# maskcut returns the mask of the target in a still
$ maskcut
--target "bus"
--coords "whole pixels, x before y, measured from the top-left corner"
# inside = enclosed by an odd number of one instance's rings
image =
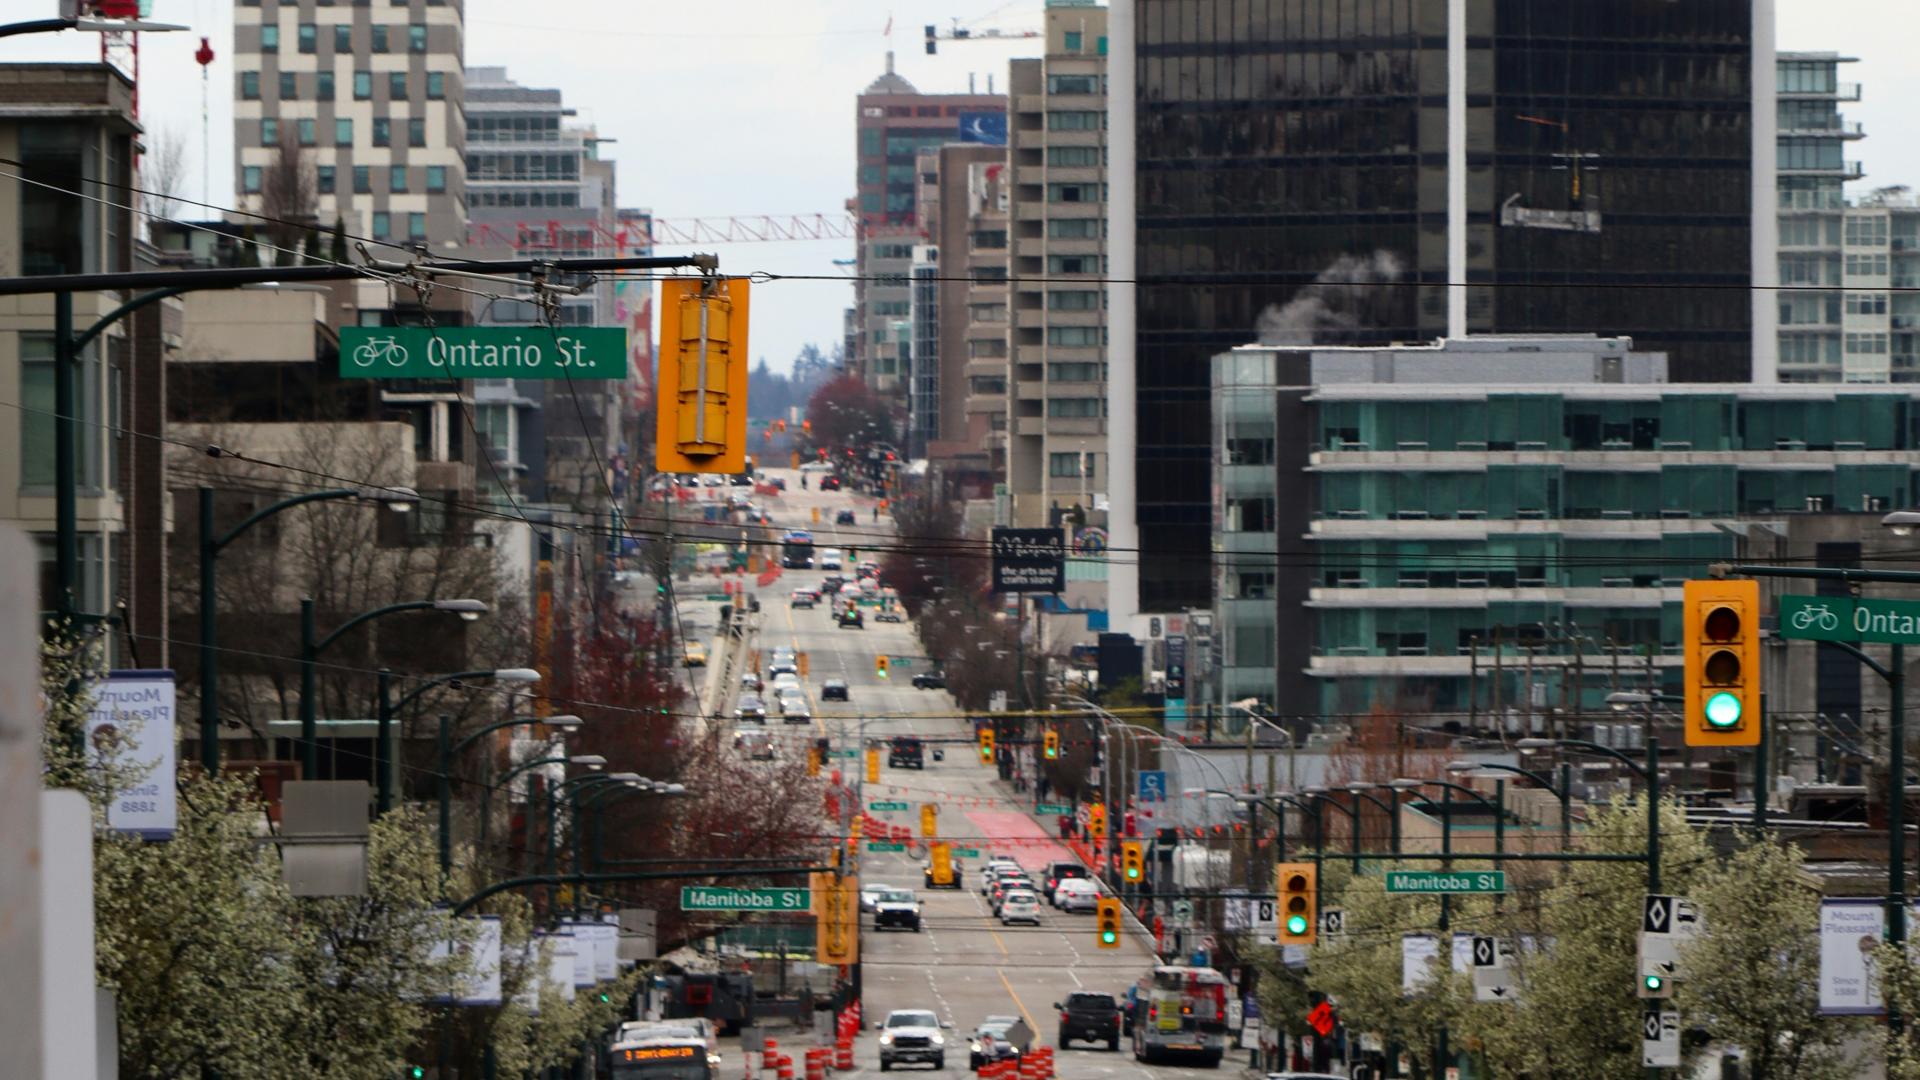
[[[714,1060],[706,1043],[690,1034],[639,1034],[615,1042],[608,1052],[611,1080],[712,1080],[715,1076]]]
[[[810,569],[813,565],[813,539],[810,533],[804,530],[790,530],[782,536],[782,566],[787,569]]]

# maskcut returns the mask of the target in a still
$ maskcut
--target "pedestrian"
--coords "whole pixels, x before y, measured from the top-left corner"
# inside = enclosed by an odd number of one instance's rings
[[[804,471],[801,475],[801,485],[804,491],[808,488],[808,478]]]
[[[877,523],[879,512],[879,508],[877,504],[872,508],[872,521]]]

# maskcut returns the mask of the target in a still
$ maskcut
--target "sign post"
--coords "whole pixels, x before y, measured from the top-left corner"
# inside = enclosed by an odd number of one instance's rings
[[[1643,1013],[1643,1066],[1649,1068],[1677,1068],[1681,1066],[1680,1044],[1679,1013],[1675,1011],[1655,1010],[1650,1009]]]
[[[627,332],[624,328],[580,327],[549,329],[538,327],[345,327],[340,328],[339,375],[351,379],[418,379],[481,378],[623,380],[628,376]]]

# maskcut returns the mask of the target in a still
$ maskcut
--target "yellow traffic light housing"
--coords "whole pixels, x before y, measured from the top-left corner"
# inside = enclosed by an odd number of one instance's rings
[[[1139,841],[1126,839],[1121,845],[1123,879],[1130,884],[1140,883],[1144,876],[1143,844]]]
[[[922,837],[931,838],[937,836],[937,806],[933,803],[923,803],[920,812],[920,824]]]
[[[821,751],[816,747],[809,747],[807,751],[807,775],[811,778],[819,776],[822,768]]]
[[[1683,626],[1685,691],[1683,732],[1687,745],[1699,747],[1752,747],[1760,743],[1761,663],[1758,626],[1760,600],[1757,580],[1695,580],[1686,582],[1683,591]]]
[[[978,735],[980,756],[983,763],[992,764],[995,759],[995,732],[991,726],[984,726],[979,729]]]
[[[1318,919],[1316,867],[1311,863],[1281,863],[1276,869],[1278,940],[1282,944],[1304,945],[1314,943]]]
[[[1089,835],[1095,839],[1104,838],[1107,830],[1106,807],[1102,804],[1094,804],[1089,807],[1089,813],[1087,825]]]
[[[1050,761],[1059,759],[1060,740],[1058,732],[1051,730],[1044,732],[1043,741],[1044,758]]]
[[[889,678],[890,657],[884,653],[876,656],[875,662],[877,678]]]
[[[1096,922],[1098,937],[1098,947],[1102,949],[1116,949],[1120,947],[1121,916],[1121,902],[1115,897],[1102,897],[1097,900],[1096,913]]]
[[[656,467],[661,473],[741,473],[746,471],[748,392],[748,338],[749,282],[739,278],[689,278],[662,280],[662,337],[656,413]]]
[[[880,778],[880,766],[881,758],[879,749],[875,747],[868,747],[865,752],[865,769],[866,783],[878,783]]]
[[[943,887],[951,886],[953,882],[953,869],[950,846],[945,843],[937,842],[930,845],[930,865],[929,880],[930,884]]]

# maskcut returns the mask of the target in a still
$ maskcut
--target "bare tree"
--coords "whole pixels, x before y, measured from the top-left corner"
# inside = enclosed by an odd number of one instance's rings
[[[295,141],[283,137],[272,163],[268,166],[262,179],[261,214],[267,219],[263,224],[269,240],[277,249],[275,257],[277,265],[290,265],[294,258],[293,253],[304,240],[314,235],[318,226],[316,184],[313,170],[303,149]],[[316,253],[309,247],[308,256]]]
[[[149,229],[156,220],[173,218],[182,208],[185,191],[187,163],[185,139],[176,129],[164,128],[157,130],[148,142],[147,152],[142,156],[140,186],[143,190],[140,201]]]

